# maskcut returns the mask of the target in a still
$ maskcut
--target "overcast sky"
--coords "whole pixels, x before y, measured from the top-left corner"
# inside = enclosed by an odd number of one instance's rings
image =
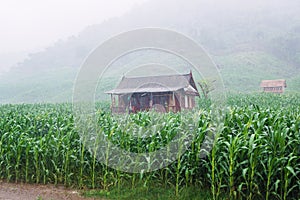
[[[89,25],[100,23],[105,20],[114,17],[120,16],[127,12],[136,5],[140,4],[147,0],[0,0],[0,54],[6,54],[17,51],[34,51],[49,45],[51,44],[59,39],[63,39],[71,35],[75,35]]]

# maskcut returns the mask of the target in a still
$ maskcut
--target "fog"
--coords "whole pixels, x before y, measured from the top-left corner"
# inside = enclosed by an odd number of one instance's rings
[[[42,1],[34,0],[21,1],[14,0],[2,2],[0,8],[0,21],[1,25],[0,38],[0,75],[0,94],[3,102],[43,101],[45,100],[64,101],[71,96],[74,80],[77,72],[87,55],[103,41],[121,32],[144,27],[160,27],[174,30],[187,35],[200,44],[214,60],[223,76],[225,85],[229,90],[238,91],[259,91],[259,82],[263,79],[287,79],[290,90],[299,90],[300,80],[300,1],[294,0],[195,0],[115,0],[108,1],[92,0],[85,1],[81,0],[46,0]],[[118,68],[111,74],[116,75]],[[10,68],[10,72],[4,73],[4,71]],[[12,84],[18,89],[11,89]]]
[[[87,26],[94,24],[98,24],[112,17],[120,17],[134,7],[146,2],[146,0],[90,0],[86,1],[82,0],[28,0],[24,1],[14,0],[1,1],[0,12],[0,22],[1,26],[0,37],[0,53],[27,51],[33,51],[38,50],[60,39],[77,34]],[[168,12],[174,12],[173,7],[180,8],[179,3],[184,8],[188,7],[192,10],[200,10],[209,13],[213,13],[217,14],[218,10],[229,12],[233,10],[245,11],[255,9],[255,10],[264,9],[268,7],[272,7],[273,11],[277,9],[280,10],[291,7],[296,7],[300,5],[296,0],[285,1],[279,0],[258,0],[254,1],[228,0],[196,0],[180,1],[162,0],[164,1],[157,1],[156,7],[160,4],[164,9],[166,4],[169,4],[170,10],[164,10],[165,13],[158,13],[158,16],[164,15],[168,15]],[[172,20],[176,21],[181,19],[181,15],[186,15],[178,10],[178,16]],[[154,21],[157,16],[148,16]],[[156,0],[147,0],[151,2]]]
[[[89,1],[81,0],[28,0],[24,1],[14,0],[3,0],[0,4],[0,22],[1,26],[0,31],[0,71],[19,61],[26,57],[27,54],[39,51],[46,47],[51,45],[59,39],[64,39],[72,35],[76,35],[86,27],[90,25],[97,24],[113,17],[119,17],[134,7],[145,1],[146,0],[87,0]]]

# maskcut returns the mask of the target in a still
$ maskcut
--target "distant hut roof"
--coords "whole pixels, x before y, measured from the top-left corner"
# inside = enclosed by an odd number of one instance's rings
[[[286,88],[287,87],[286,82],[287,81],[283,79],[279,79],[277,80],[263,80],[260,85],[260,87],[279,87],[281,86]]]
[[[187,92],[189,92],[195,95],[199,96],[199,94],[194,81],[191,73],[188,74],[178,75],[149,76],[143,77],[126,77],[124,76],[118,86],[114,89],[106,92],[106,93],[111,94],[120,94],[133,93],[154,92],[160,92],[177,91],[181,89],[182,89]]]

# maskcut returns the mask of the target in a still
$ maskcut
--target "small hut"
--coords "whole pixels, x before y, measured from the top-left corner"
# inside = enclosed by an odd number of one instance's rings
[[[189,74],[175,75],[152,76],[140,77],[127,77],[123,76],[122,79],[116,88],[106,93],[111,95],[111,109],[112,113],[123,113],[130,112],[135,113],[139,111],[146,111],[153,109],[163,112],[177,112],[182,110],[180,109],[191,109],[195,107],[195,97],[199,95],[196,85],[191,72]]]
[[[287,87],[286,82],[287,81],[283,79],[280,79],[276,80],[263,80],[260,85],[261,89],[262,87],[264,92],[279,93],[283,93],[285,88]]]

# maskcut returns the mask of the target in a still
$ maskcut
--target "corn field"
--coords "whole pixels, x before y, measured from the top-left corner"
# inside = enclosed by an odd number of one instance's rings
[[[135,189],[136,185],[150,186],[154,184],[163,187],[174,188],[174,192],[177,196],[182,188],[192,187],[210,190],[213,199],[222,199],[225,195],[226,199],[300,199],[300,95],[265,95],[257,94],[255,95],[229,95],[226,109],[223,113],[223,128],[215,138],[213,147],[207,157],[203,158],[199,156],[205,135],[211,130],[212,117],[209,102],[199,102],[197,125],[193,141],[186,151],[171,164],[161,169],[152,172],[138,173],[127,173],[113,169],[98,161],[97,156],[85,147],[74,124],[74,118],[71,104],[38,104],[0,105],[0,179],[10,182],[17,182],[50,184],[63,184],[67,186],[86,189],[93,188],[108,190],[112,187],[120,187],[127,185]],[[107,135],[112,142],[123,149],[133,152],[149,152],[154,151],[167,144],[176,134],[182,128],[181,124],[187,126],[191,116],[189,112],[163,114],[151,112],[144,112],[125,116],[111,115],[108,108],[99,108],[97,112],[97,124],[102,132]],[[158,119],[159,125],[155,129],[147,130],[153,119]],[[142,137],[137,131],[152,131],[151,137]],[[97,139],[94,146],[97,150]]]

